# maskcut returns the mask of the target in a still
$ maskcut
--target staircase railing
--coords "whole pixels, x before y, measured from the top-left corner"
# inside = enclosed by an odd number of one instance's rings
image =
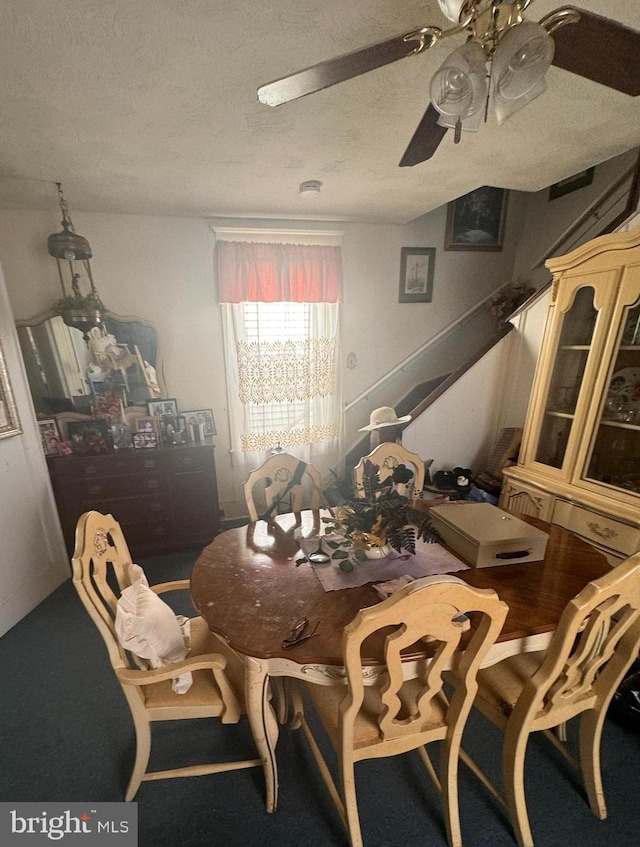
[[[441,376],[438,387],[411,409],[403,409],[402,414],[410,411],[415,415],[420,413],[455,382],[481,356],[512,328],[508,322],[530,307],[547,292],[551,278],[510,315],[501,329],[496,330],[495,319],[489,310],[489,302],[504,286],[498,288],[422,345],[405,360],[394,367],[346,405],[347,435],[368,422],[368,414],[375,405],[398,405],[416,384]],[[636,160],[582,212],[575,222],[565,229],[533,264],[532,271],[541,268],[548,258],[568,252],[586,241],[617,229],[637,210],[640,198],[640,153]],[[469,344],[465,354],[452,361],[450,366],[423,373],[419,372],[420,365],[430,357],[438,357],[439,348],[445,348],[462,329],[473,324],[481,324],[485,319],[484,340]],[[408,380],[413,369],[418,374],[411,385]],[[352,444],[351,451],[357,451],[359,442]],[[616,211],[624,201],[624,207]]]

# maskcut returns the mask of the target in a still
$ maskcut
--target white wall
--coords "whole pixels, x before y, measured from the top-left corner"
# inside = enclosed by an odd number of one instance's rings
[[[512,332],[463,375],[452,390],[445,392],[417,419],[409,424],[403,433],[403,445],[408,449],[417,453],[425,460],[433,459],[430,473],[459,466],[472,469],[475,473],[482,469],[492,448],[497,429],[504,369],[516,340],[516,334]]]
[[[0,337],[6,365],[17,408],[22,434],[0,439],[0,636],[8,630],[66,579],[70,576],[70,565],[63,542],[31,402],[2,271],[0,267]]]
[[[532,280],[537,289],[551,278],[549,271],[542,265],[532,272],[532,267],[551,250],[551,256],[565,255],[573,246],[562,246],[552,250],[554,243],[586,209],[616,181],[638,159],[638,150],[634,149],[596,166],[592,183],[588,186],[549,201],[549,189],[532,194],[527,201],[523,224],[523,237],[518,248],[513,274]],[[596,236],[605,222],[593,217],[589,221],[585,241]],[[624,196],[624,188],[615,196]],[[604,220],[612,219],[613,214]],[[598,214],[603,215],[602,208]]]

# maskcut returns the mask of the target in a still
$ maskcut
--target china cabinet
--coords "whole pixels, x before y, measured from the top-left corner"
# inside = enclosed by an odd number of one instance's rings
[[[601,236],[562,257],[547,261],[553,280],[549,311],[526,420],[518,465],[505,470],[500,506],[513,512],[538,516],[578,533],[604,552],[612,564],[640,549],[640,228],[629,232]]]

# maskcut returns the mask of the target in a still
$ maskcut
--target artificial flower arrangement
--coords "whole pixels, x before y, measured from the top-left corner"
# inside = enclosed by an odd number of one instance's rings
[[[492,314],[501,322],[506,321],[514,311],[526,301],[535,292],[535,288],[525,281],[519,280],[506,286],[489,301],[489,307]]]
[[[396,485],[408,483],[414,474],[403,465],[399,465],[390,476],[381,482],[379,476],[379,467],[370,461],[365,461],[362,488],[357,491],[353,484],[341,479],[332,471],[334,479],[334,489],[340,492],[343,503],[332,507],[332,518],[325,519],[325,536],[334,536],[324,539],[325,546],[331,550],[331,560],[337,562],[342,571],[353,571],[352,557],[361,562],[372,557],[371,550],[387,547],[415,555],[417,538],[434,543],[441,538],[432,526],[430,516],[413,508],[410,499],[397,491]],[[306,561],[306,557],[298,560],[296,564]]]

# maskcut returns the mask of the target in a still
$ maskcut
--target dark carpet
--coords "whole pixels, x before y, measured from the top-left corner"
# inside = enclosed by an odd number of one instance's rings
[[[75,802],[122,800],[133,762],[133,727],[128,708],[109,665],[103,642],[80,602],[69,580],[0,640],[1,693],[0,698],[0,801]],[[277,751],[280,779],[280,803],[276,814],[265,813],[262,771],[258,768],[201,777],[143,783],[137,795],[140,847],[253,847],[295,845],[314,847],[348,847],[348,838],[317,771],[302,732],[283,728]],[[529,746],[526,769],[527,800],[536,847],[636,847],[640,842],[640,733],[608,719],[602,747],[602,767],[609,814],[606,821],[598,821],[589,810],[579,778],[544,738],[534,737]],[[446,840],[439,800],[416,752],[395,758],[361,763],[356,769],[364,847],[445,847]],[[151,766],[158,768],[213,759],[252,757],[254,753],[248,725],[245,717],[237,727],[204,720],[155,725]],[[468,770],[460,765],[460,799],[463,840],[466,847],[513,847],[515,843],[506,813]],[[467,725],[464,746],[498,783],[502,735],[476,713]],[[198,551],[141,560],[151,583],[188,576]]]

